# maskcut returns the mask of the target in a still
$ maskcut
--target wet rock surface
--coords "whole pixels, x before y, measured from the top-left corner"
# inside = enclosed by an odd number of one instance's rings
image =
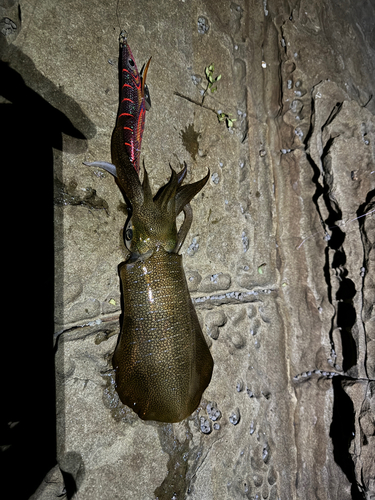
[[[121,304],[117,265],[127,257],[121,238],[127,210],[111,175],[82,165],[82,161],[110,160],[110,141],[118,105],[118,40],[117,1],[86,5],[45,1],[21,3],[22,23],[12,2],[3,2],[0,23],[2,59],[53,109],[52,116],[64,115],[60,145],[54,142],[55,214],[55,276],[57,436],[57,457],[69,498],[100,500],[119,498],[174,499],[370,499],[375,493],[375,252],[375,85],[374,6],[371,2],[337,1],[175,1],[118,3],[118,16],[139,67],[153,55],[147,79],[153,106],[147,114],[142,152],[154,192],[169,178],[169,167],[188,162],[187,182],[194,182],[211,171],[209,183],[192,203],[194,222],[181,251],[193,302],[215,362],[213,377],[196,412],[180,424],[145,423],[119,401],[114,385],[111,361],[119,328]],[[214,93],[208,86],[205,70],[213,62],[216,81]],[[53,469],[57,493],[61,494],[61,477]]]

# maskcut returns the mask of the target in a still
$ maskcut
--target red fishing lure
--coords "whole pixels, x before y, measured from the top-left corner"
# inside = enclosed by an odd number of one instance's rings
[[[124,168],[124,164],[133,166],[138,176],[140,169],[140,154],[142,138],[145,122],[145,113],[151,106],[150,96],[145,82],[148,68],[151,60],[151,57],[146,65],[143,76],[139,74],[133,55],[128,44],[125,31],[121,31],[119,40],[121,53],[120,55],[121,61],[120,72],[121,70],[121,97],[116,124],[112,137],[111,146],[113,163],[109,163],[104,161],[84,162],[85,165],[103,168],[117,178],[122,178],[127,174],[123,172]]]
[[[151,59],[150,58],[145,68],[143,78],[139,73],[133,56],[129,46],[127,43],[126,32],[122,31],[120,35],[121,59],[121,69],[122,73],[121,80],[122,84],[121,89],[121,100],[117,120],[117,126],[123,127],[123,139],[126,152],[137,173],[139,174],[140,168],[140,154],[142,137],[145,123],[145,112],[150,106],[150,102],[147,87],[145,84],[147,72]]]

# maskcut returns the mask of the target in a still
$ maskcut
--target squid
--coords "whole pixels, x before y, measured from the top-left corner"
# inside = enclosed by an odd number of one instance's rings
[[[177,173],[171,166],[170,180],[153,195],[147,172],[143,165],[143,182],[139,179],[140,165],[140,149],[145,120],[145,111],[150,101],[145,81],[149,62],[146,67],[143,78],[139,74],[124,32],[120,36],[122,76],[120,104],[111,142],[112,163],[100,162],[84,163],[91,166],[103,168],[114,176],[128,206],[128,215],[123,232],[125,245],[130,254],[127,260],[119,265],[123,314],[120,335],[112,360],[115,372],[116,390],[121,401],[135,412],[141,419],[172,423],[185,419],[197,409],[203,393],[211,381],[214,363],[190,296],[179,250],[183,244],[192,223],[192,211],[190,202],[204,187],[209,177],[210,172],[198,182],[182,185],[187,172],[187,166]],[[176,219],[182,211],[185,219],[178,231]]]

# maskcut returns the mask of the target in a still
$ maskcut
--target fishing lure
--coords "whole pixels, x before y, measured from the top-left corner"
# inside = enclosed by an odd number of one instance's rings
[[[150,58],[145,68],[143,77],[140,76],[133,56],[127,41],[125,31],[121,31],[120,37],[121,59],[121,100],[118,113],[117,124],[122,127],[124,146],[130,160],[138,174],[140,170],[140,157],[141,145],[145,122],[145,117],[146,109],[151,106],[148,90],[145,83],[148,69],[151,59]]]
[[[130,48],[127,42],[127,36],[125,31],[121,31],[119,39],[120,47],[120,59],[121,63],[120,70],[120,102],[117,117],[116,128],[121,128],[122,134],[122,141],[123,147],[131,163],[138,175],[140,171],[140,155],[142,138],[145,124],[145,112],[151,108],[151,101],[149,92],[146,82],[147,73],[151,58],[149,60],[146,65],[143,76],[139,74],[136,63]],[[102,162],[92,162],[90,165],[104,168],[114,175],[113,168],[110,163]]]
[[[116,375],[116,389],[122,402],[135,411],[141,419],[168,422],[179,422],[191,414],[198,406],[203,392],[210,382],[213,369],[213,360],[202,331],[190,297],[179,251],[191,226],[192,218],[191,199],[205,186],[210,174],[193,184],[181,185],[188,169],[186,165],[178,174],[171,168],[171,178],[153,197],[146,169],[141,185],[132,151],[124,138],[124,128],[139,131],[140,135],[133,140],[140,150],[143,127],[138,114],[142,113],[142,104],[133,111],[126,102],[121,102],[117,123],[112,136],[111,149],[113,163],[97,162],[85,164],[103,168],[114,175],[127,203],[129,214],[124,229],[124,242],[130,253],[129,259],[119,265],[123,302],[123,318],[120,336],[113,358],[113,364]],[[127,44],[122,46],[122,64],[130,72],[129,66],[136,69],[134,59],[130,56],[135,66],[123,54],[132,54]],[[126,83],[138,89],[138,73],[133,71],[132,76]],[[182,225],[177,232],[176,217],[183,211],[185,215]],[[133,129],[129,123],[136,123],[140,127]],[[141,98],[145,99],[141,86]]]

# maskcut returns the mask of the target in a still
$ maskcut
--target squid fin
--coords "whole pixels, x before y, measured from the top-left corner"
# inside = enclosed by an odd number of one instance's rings
[[[98,167],[103,169],[110,173],[112,175],[117,178],[117,173],[116,166],[110,163],[102,161],[95,161],[95,162],[88,163],[90,162],[84,162],[82,163],[88,166]]]

